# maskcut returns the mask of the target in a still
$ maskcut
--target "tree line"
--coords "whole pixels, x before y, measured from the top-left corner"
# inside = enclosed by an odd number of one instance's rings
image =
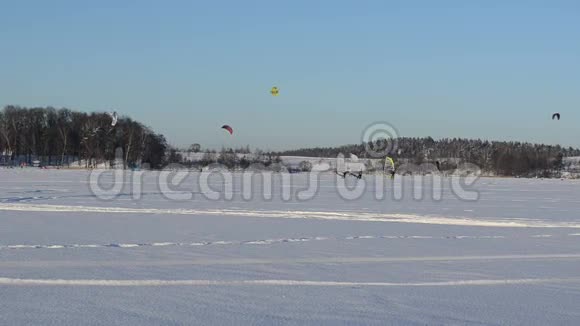
[[[280,156],[273,152],[266,152],[259,149],[252,151],[248,145],[244,147],[236,148],[223,148],[219,151],[209,149],[202,151],[198,144],[193,144],[187,151],[179,152],[173,149],[170,155],[174,162],[178,162],[182,165],[189,168],[201,169],[209,165],[218,164],[228,169],[233,170],[246,169],[253,165],[254,167],[261,166],[267,169],[271,168],[276,169],[280,168],[282,163]],[[199,154],[191,158],[191,153]],[[195,147],[196,151],[191,149]]]
[[[125,116],[119,117],[116,125],[112,127],[112,119],[109,114],[102,112],[94,112],[90,113],[74,111],[66,108],[39,107],[29,108],[14,106],[6,106],[0,112],[0,164],[7,165],[15,165],[25,163],[30,164],[35,160],[41,161],[43,165],[52,165],[59,166],[70,165],[75,161],[79,166],[92,167],[105,162],[111,165],[121,163],[125,169],[145,163],[152,168],[160,168],[167,163],[166,158],[166,152],[169,146],[164,136],[156,133],[144,125]]]
[[[447,138],[436,140],[430,137],[416,138],[406,137],[388,140],[384,139],[377,140],[371,144],[356,144],[333,147],[324,147],[306,148],[279,152],[278,155],[287,156],[328,157],[336,157],[341,153],[347,155],[351,153],[361,158],[371,158],[366,149],[370,145],[376,151],[388,148],[392,148],[388,155],[400,163],[422,164],[427,163],[439,163],[442,170],[451,170],[457,168],[459,163],[471,163],[477,165],[486,173],[504,176],[550,176],[563,168],[563,158],[570,156],[580,156],[580,150],[572,147],[567,148],[557,145],[534,144],[525,142],[490,141],[477,139]]]
[[[91,167],[104,163],[110,166],[121,164],[124,168],[145,165],[156,170],[172,163],[180,163],[193,167],[201,167],[217,163],[232,169],[244,169],[254,164],[277,166],[282,163],[281,156],[336,157],[341,153],[347,155],[351,153],[363,159],[371,157],[366,149],[369,145],[376,151],[386,148],[393,148],[388,154],[399,163],[437,163],[442,170],[453,170],[461,163],[473,163],[489,174],[509,176],[548,176],[564,168],[563,159],[570,156],[580,156],[580,150],[575,148],[522,142],[493,141],[450,138],[435,140],[431,137],[413,138],[408,137],[391,140],[380,139],[370,144],[363,143],[333,147],[316,147],[277,152],[251,151],[249,146],[236,149],[223,149],[219,151],[201,151],[200,144],[194,144],[184,152],[200,154],[190,159],[169,145],[163,135],[156,133],[148,127],[125,116],[119,117],[116,126],[111,126],[111,116],[103,112],[86,113],[63,108],[42,107],[28,108],[16,106],[6,106],[0,113],[0,164],[5,165],[31,164],[35,160],[41,161],[43,165],[69,166],[75,162],[78,166]],[[306,166],[299,169],[309,170]]]

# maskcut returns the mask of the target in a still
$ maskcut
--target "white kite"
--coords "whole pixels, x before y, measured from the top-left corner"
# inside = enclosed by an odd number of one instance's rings
[[[111,122],[111,126],[113,127],[117,124],[118,118],[117,113],[115,112],[108,112],[107,114],[111,117],[112,121]]]

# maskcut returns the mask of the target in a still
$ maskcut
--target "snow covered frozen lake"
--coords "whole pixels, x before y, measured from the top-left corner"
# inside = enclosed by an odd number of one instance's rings
[[[429,183],[418,189],[425,194],[421,200],[413,199],[411,177],[384,180],[385,197],[377,200],[377,189],[372,180],[347,179],[349,188],[366,181],[367,187],[361,195],[349,201],[339,194],[336,175],[318,174],[315,191],[305,200],[295,195],[308,187],[308,174],[291,174],[291,186],[274,183],[271,198],[264,198],[260,183],[250,190],[241,188],[243,176],[233,175],[232,198],[225,198],[223,181],[214,175],[207,180],[218,199],[207,198],[207,190],[199,186],[199,174],[191,174],[179,185],[159,186],[160,172],[144,172],[138,188],[131,173],[119,180],[106,173],[101,180],[105,186],[122,185],[119,194],[108,200],[99,199],[91,189],[89,171],[0,169],[0,325],[274,325],[454,325],[475,324],[508,325],[580,325],[580,181],[480,178],[468,191],[479,194],[476,200],[459,199],[444,178],[440,199],[431,199]],[[403,184],[403,195],[395,200],[391,193],[396,183]],[[282,198],[285,191],[290,192],[290,199]]]

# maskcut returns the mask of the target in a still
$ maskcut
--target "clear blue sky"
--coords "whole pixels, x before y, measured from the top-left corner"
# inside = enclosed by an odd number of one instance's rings
[[[182,146],[195,142],[211,147],[248,145],[268,149],[359,143],[363,128],[374,121],[388,121],[399,129],[402,136],[462,137],[504,140],[519,140],[580,146],[580,1],[386,1],[295,0],[289,1],[155,1],[151,0],[51,1],[0,1],[0,105],[46,106],[67,107],[88,111],[116,110],[148,125],[165,135],[172,144]],[[229,137],[220,127],[224,122],[235,127],[235,137]],[[561,122],[552,122],[549,117],[554,110],[563,113]],[[268,93],[272,85],[280,87],[281,95],[275,98]]]

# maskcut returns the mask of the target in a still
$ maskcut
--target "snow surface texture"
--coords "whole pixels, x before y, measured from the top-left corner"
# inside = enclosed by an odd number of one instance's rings
[[[405,182],[401,178],[385,181],[387,197],[377,200],[372,186],[358,200],[343,200],[337,191],[335,175],[322,173],[315,197],[309,200],[282,200],[279,187],[273,186],[273,199],[264,199],[258,186],[251,200],[243,200],[239,174],[234,177],[234,199],[208,200],[196,184],[194,174],[172,190],[193,192],[193,200],[170,201],[157,185],[158,172],[144,172],[141,199],[135,200],[130,175],[121,181],[125,187],[113,200],[100,200],[90,192],[88,171],[0,170],[0,325],[187,325],[389,325],[454,325],[475,324],[514,325],[580,325],[580,181],[481,178],[473,187],[480,194],[477,201],[461,201],[445,185],[441,200],[414,200],[410,192],[398,201],[389,196],[389,182]],[[306,174],[294,174],[292,191],[305,190],[308,178]],[[214,190],[219,190],[224,181],[212,179]],[[350,187],[362,181],[348,179]]]

